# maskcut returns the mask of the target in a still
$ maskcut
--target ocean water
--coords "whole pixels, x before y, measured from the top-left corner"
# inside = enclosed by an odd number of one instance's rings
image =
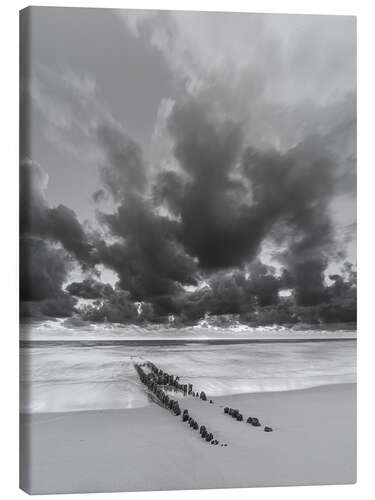
[[[47,339],[40,332],[24,336],[21,345],[21,412],[52,412],[136,408],[150,404],[143,387],[137,377],[134,367],[134,362],[150,360],[167,372],[180,376],[182,380],[213,396],[252,392],[293,390],[328,384],[356,382],[356,341],[354,332],[339,332],[321,335],[321,331],[316,331],[314,336],[310,330],[305,332],[286,331],[282,336],[275,334],[237,336],[211,334],[207,332],[203,338],[172,338],[171,333],[158,340],[148,334],[146,340],[143,336],[111,339],[109,335],[91,336],[74,334],[70,337],[51,336]]]

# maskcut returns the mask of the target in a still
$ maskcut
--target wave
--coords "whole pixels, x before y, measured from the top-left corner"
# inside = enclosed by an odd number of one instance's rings
[[[326,342],[249,344],[238,344],[186,343],[182,345],[161,344],[157,346],[142,344],[134,345],[88,346],[74,346],[64,343],[42,347],[21,348],[21,410],[25,412],[52,412],[132,408],[149,405],[148,398],[135,373],[134,362],[150,360],[170,373],[179,374],[183,380],[212,396],[218,396],[241,393],[300,389],[322,385],[356,381],[356,341]]]
[[[212,316],[204,319],[192,326],[167,324],[127,325],[108,323],[99,324],[89,323],[76,325],[66,320],[52,320],[21,324],[20,331],[20,340],[95,340],[100,339],[104,340],[127,339],[131,340],[164,339],[180,339],[191,340],[195,339],[246,338],[302,338],[306,337],[323,338],[355,338],[356,334],[355,325],[349,324],[309,325],[305,324],[291,325],[275,325],[256,326],[243,323],[232,317],[216,317]]]

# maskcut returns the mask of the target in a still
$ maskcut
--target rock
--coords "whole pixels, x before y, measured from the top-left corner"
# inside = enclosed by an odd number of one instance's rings
[[[252,424],[252,419],[253,421],[252,417],[248,417],[247,422],[248,424]]]
[[[203,431],[206,431],[206,428],[203,424],[200,428],[200,433],[202,434]]]
[[[225,407],[224,410],[224,412],[225,414],[229,414],[229,407]]]
[[[197,422],[195,422],[193,426],[194,430],[198,430],[199,427]]]
[[[237,421],[242,421],[243,419],[243,418],[242,414],[238,414],[236,418],[237,418]]]
[[[204,401],[208,400],[207,399],[206,395],[204,391],[201,391],[200,395],[200,399]]]
[[[187,422],[189,418],[188,414],[183,414],[182,419],[183,422]]]
[[[272,432],[273,430],[271,427],[267,426],[265,426],[264,429],[265,432]]]
[[[211,403],[209,404],[213,404],[213,401],[211,399],[209,402]]]
[[[258,427],[261,425],[258,419],[254,417],[252,419],[252,425]]]

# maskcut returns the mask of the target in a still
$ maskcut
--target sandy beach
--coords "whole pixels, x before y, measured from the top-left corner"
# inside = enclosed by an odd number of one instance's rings
[[[188,408],[191,415],[201,424],[208,425],[220,443],[227,443],[227,447],[210,445],[200,438],[199,434],[169,412],[155,404],[142,408],[131,409],[21,415],[21,432],[23,445],[21,451],[22,489],[34,494],[48,493],[191,489],[295,485],[344,484],[356,482],[356,384],[339,384],[293,391],[244,394],[214,398],[214,405],[190,397],[179,400],[181,408]],[[239,408],[243,416],[257,416],[263,425],[257,428],[243,422],[238,422],[223,413],[224,406]],[[264,424],[271,426],[274,431],[269,433],[263,431]],[[30,469],[25,471],[25,464],[31,453]]]

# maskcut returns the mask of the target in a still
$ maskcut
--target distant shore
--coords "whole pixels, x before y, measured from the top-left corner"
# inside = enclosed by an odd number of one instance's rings
[[[167,338],[155,339],[124,339],[98,340],[94,339],[68,340],[20,340],[20,347],[40,347],[52,345],[88,345],[102,346],[113,345],[125,345],[134,346],[143,345],[156,346],[158,345],[169,346],[188,344],[226,345],[241,344],[265,344],[288,343],[334,342],[337,341],[357,341],[356,337],[345,337],[339,338],[330,337],[326,338],[276,338],[252,339],[246,338],[240,339],[236,338],[218,339],[214,338],[210,339],[191,338],[171,339]]]
[[[21,453],[22,488],[31,493],[66,493],[216,488],[324,484],[343,484],[354,483],[356,479],[356,384],[339,384],[294,391],[260,393],[215,397],[213,405],[189,398],[181,399],[181,408],[188,408],[200,424],[208,424],[221,443],[228,443],[227,447],[213,446],[206,443],[190,428],[177,417],[155,404],[142,408],[126,410],[113,410],[21,415],[21,431],[23,442]],[[237,408],[246,415],[259,417],[263,427],[257,428],[243,422],[238,422],[223,413],[223,407],[228,405]],[[263,432],[264,425],[272,426],[273,432]]]

